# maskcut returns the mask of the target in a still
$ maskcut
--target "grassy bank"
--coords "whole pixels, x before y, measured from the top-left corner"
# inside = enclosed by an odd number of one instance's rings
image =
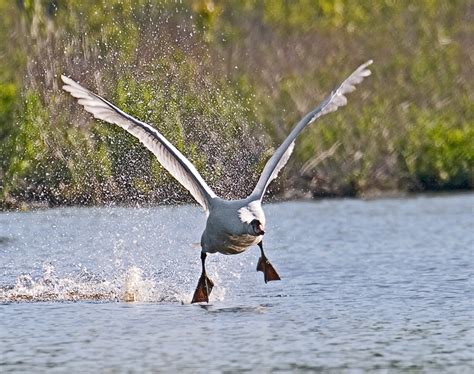
[[[7,209],[31,202],[49,205],[182,201],[190,198],[139,143],[121,130],[94,120],[61,90],[60,74],[67,74],[139,118],[153,124],[196,164],[200,172],[218,194],[228,197],[241,197],[251,190],[264,163],[299,118],[316,105],[346,75],[368,58],[374,59],[373,76],[349,97],[349,105],[311,126],[299,140],[292,160],[269,192],[286,196],[356,196],[388,191],[427,191],[472,189],[474,157],[474,89],[470,68],[472,64],[473,8],[468,1],[386,1],[372,7],[361,1],[220,1],[202,0],[177,2],[141,0],[83,1],[37,0],[15,2],[0,0],[0,55],[3,61],[0,76],[0,206]]]

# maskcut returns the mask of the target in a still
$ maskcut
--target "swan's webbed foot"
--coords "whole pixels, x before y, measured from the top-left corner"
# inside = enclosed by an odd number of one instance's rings
[[[192,300],[191,303],[205,302],[209,302],[209,296],[211,292],[214,285],[214,284],[210,278],[209,279],[206,273],[202,273],[200,278]]]
[[[258,245],[260,247],[261,251],[261,256],[258,261],[257,268],[256,270],[264,273],[264,280],[266,284],[270,281],[282,280],[281,279],[274,267],[272,265],[266,257],[263,250],[263,245],[261,241]]]
[[[200,278],[191,303],[205,302],[209,302],[209,296],[211,292],[214,285],[211,279],[209,279],[206,273],[205,266],[205,261],[207,256],[205,252],[201,252],[202,270],[201,276]]]

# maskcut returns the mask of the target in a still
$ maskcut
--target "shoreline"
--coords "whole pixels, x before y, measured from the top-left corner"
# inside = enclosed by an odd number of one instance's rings
[[[301,192],[294,194],[289,191],[285,193],[271,196],[263,200],[263,204],[275,204],[293,201],[313,202],[328,200],[345,200],[349,199],[354,200],[368,201],[387,200],[416,199],[414,198],[425,197],[434,198],[442,196],[449,196],[470,195],[474,194],[474,190],[444,190],[442,191],[428,191],[418,192],[396,191],[379,191],[369,194],[363,194],[355,196],[348,195],[309,197]],[[66,208],[109,208],[113,207],[126,208],[145,208],[166,207],[188,205],[194,205],[198,207],[198,204],[190,200],[169,200],[166,202],[150,202],[140,203],[134,202],[106,202],[98,204],[50,204],[47,202],[20,202],[16,205],[10,208],[4,206],[0,206],[0,213],[19,212],[25,212]]]

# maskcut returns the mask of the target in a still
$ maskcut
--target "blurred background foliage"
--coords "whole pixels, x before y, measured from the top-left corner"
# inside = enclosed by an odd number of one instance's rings
[[[137,117],[154,125],[196,164],[203,176],[220,196],[238,198],[251,191],[266,160],[295,124],[308,111],[315,107],[344,77],[368,58],[374,59],[373,74],[349,99],[349,105],[319,121],[306,130],[281,178],[272,187],[270,193],[283,197],[352,196],[371,196],[386,192],[473,189],[474,123],[473,71],[474,7],[469,0],[396,0],[371,2],[347,0],[184,0],[180,1],[124,0],[0,0],[0,207],[7,208],[35,205],[126,203],[152,203],[191,199],[141,145],[124,131],[95,120],[61,90],[60,74],[67,74]]]

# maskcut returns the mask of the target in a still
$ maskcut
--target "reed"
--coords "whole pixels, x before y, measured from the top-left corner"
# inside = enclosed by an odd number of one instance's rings
[[[218,194],[231,198],[245,195],[252,189],[256,176],[271,152],[303,114],[314,107],[349,71],[368,58],[374,59],[373,77],[349,98],[349,106],[313,125],[302,139],[289,165],[270,192],[278,196],[364,196],[387,192],[468,189],[473,188],[474,140],[473,82],[467,62],[474,53],[472,45],[472,10],[468,1],[387,1],[371,7],[362,1],[309,2],[305,1],[210,1],[157,2],[146,0],[81,1],[39,0],[15,2],[0,0],[0,55],[3,61],[0,76],[0,205],[7,209],[35,203],[46,205],[124,203],[140,204],[191,200],[142,146],[122,131],[94,120],[61,91],[59,75],[65,73],[106,97],[131,114],[156,126],[193,161]],[[247,190],[236,189],[235,179]]]

